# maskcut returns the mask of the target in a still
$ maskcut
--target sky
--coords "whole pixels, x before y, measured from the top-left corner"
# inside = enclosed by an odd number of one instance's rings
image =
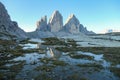
[[[66,23],[65,22],[70,14],[74,14],[77,17],[81,24],[83,24],[89,30],[91,30],[97,33],[101,33],[106,31],[108,29],[112,29],[118,31],[120,31],[120,0],[0,0],[5,6],[10,16],[13,21],[17,21],[20,28],[21,28],[28,32],[33,31],[36,29],[36,22],[43,16],[47,15],[48,20],[48,22],[50,17],[55,10],[57,10],[62,14],[64,23]]]

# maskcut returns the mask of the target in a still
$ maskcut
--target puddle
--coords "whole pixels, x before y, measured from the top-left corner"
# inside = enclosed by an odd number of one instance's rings
[[[24,55],[13,59],[13,61],[26,61],[26,64],[31,64],[33,62],[37,63],[38,61],[39,63],[39,58],[41,58],[45,57],[45,54],[34,53],[30,53],[28,54],[24,54]]]
[[[12,60],[17,61],[19,61],[24,60],[26,63],[23,67],[21,71],[17,74],[16,79],[21,79],[22,80],[26,79],[30,80],[31,78],[37,74],[35,70],[34,69],[38,66],[42,65],[44,64],[40,62],[40,58],[44,58],[45,56],[45,54],[33,53],[29,53],[31,54],[26,54],[23,56],[18,57]],[[29,75],[28,76],[28,74],[29,74]]]
[[[75,65],[80,63],[83,64],[89,63],[93,63],[94,62],[90,60],[80,59],[74,59],[69,56],[62,56],[58,59],[64,61],[70,64],[71,65]]]
[[[23,67],[21,71],[17,74],[16,79],[19,79],[24,80],[24,78],[28,78],[26,79],[29,80],[36,76],[36,75],[40,75],[40,72],[39,71],[35,71],[34,69],[39,66],[43,65],[47,65],[43,63],[40,60],[40,58],[45,58],[45,57],[49,58],[54,57],[69,64],[68,66],[62,66],[64,67],[58,66],[52,71],[56,72],[56,75],[59,74],[63,75],[65,77],[64,75],[68,75],[69,76],[68,74],[70,73],[73,74],[77,72],[75,72],[76,70],[79,74],[80,75],[84,75],[90,77],[88,78],[92,77],[91,80],[94,78],[96,80],[102,79],[107,80],[113,80],[117,79],[116,76],[115,76],[111,74],[113,73],[109,72],[108,67],[112,67],[111,66],[110,62],[108,62],[103,58],[103,54],[95,54],[88,52],[77,51],[76,54],[81,55],[93,56],[94,58],[94,60],[83,59],[79,59],[71,58],[68,54],[70,53],[65,53],[57,51],[53,46],[49,46],[41,45],[41,43],[37,44],[33,44],[30,43],[26,44],[19,44],[25,47],[22,48],[25,49],[30,49],[37,48],[41,48],[46,50],[46,54],[41,54],[36,52],[32,53],[28,53],[13,59],[10,61],[25,61],[26,63]],[[93,74],[89,74],[86,72],[87,73],[82,73],[82,71],[84,71],[91,70],[85,68],[82,70],[83,69],[75,66],[78,64],[91,64],[89,63],[93,64],[91,63],[97,63],[103,66],[105,68],[100,71],[102,72],[93,72]],[[66,72],[62,72],[63,68],[64,69],[68,70]],[[6,66],[12,66],[13,64],[6,64]],[[118,65],[115,66],[119,68],[120,68],[120,64]],[[68,68],[74,68],[73,70],[71,69],[71,70]],[[33,40],[31,41],[35,41],[37,40]],[[61,70],[61,72],[58,71]],[[58,77],[60,75],[56,76]],[[42,42],[41,40],[40,42]],[[15,64],[17,63],[13,63]],[[81,73],[80,71],[81,69]],[[94,71],[94,68],[93,69]],[[50,74],[51,76],[51,73]],[[110,78],[111,77],[113,78]]]
[[[30,39],[29,41],[41,43],[45,42],[44,41],[40,39]]]
[[[29,43],[27,44],[20,44],[18,45],[23,46],[23,49],[32,49],[37,48],[37,44],[33,44]]]
[[[106,61],[106,60],[103,59],[103,54],[95,54],[88,52],[80,52],[82,51],[78,52],[78,54],[86,55],[91,56],[93,56],[95,61],[99,63],[104,67],[107,68],[105,67],[110,67],[111,65],[111,63]]]
[[[98,55],[91,53],[87,52],[83,52],[79,51],[78,53],[77,51],[77,54],[88,55],[89,56],[93,56],[94,58],[94,60],[98,61],[103,60],[103,54],[96,54]]]
[[[118,68],[120,68],[120,64],[119,64],[115,66]]]
[[[7,64],[4,65],[7,67],[9,67],[15,65],[15,63],[13,64],[14,63],[9,64],[11,63]]]
[[[103,59],[103,54],[95,54],[88,52],[83,52],[79,51],[74,54],[81,55],[85,55],[94,57],[94,60],[80,59],[71,58],[71,57],[67,55],[70,53],[63,53],[63,56],[61,56],[60,60],[62,60],[69,63],[69,64],[73,65],[78,64],[82,64],[93,63],[97,63],[101,65],[105,68],[112,66],[111,65],[111,63],[106,61],[106,60]]]

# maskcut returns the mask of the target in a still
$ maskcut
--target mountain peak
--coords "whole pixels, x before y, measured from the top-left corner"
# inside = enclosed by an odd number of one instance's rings
[[[4,7],[4,5],[0,2],[0,8],[1,6]]]
[[[76,15],[72,14],[68,17],[72,18],[75,17],[75,16]]]
[[[79,33],[79,27],[80,23],[78,19],[76,18],[74,14],[71,14],[68,18],[65,24],[65,29],[66,31],[74,34]]]
[[[59,13],[59,12],[60,11],[56,10],[52,13],[56,14]]]
[[[51,32],[57,32],[61,30],[63,26],[63,18],[61,14],[60,14],[58,10],[56,10],[56,12],[55,10],[49,20],[49,23],[48,24],[51,30]]]
[[[74,14],[71,14],[68,18],[65,24],[67,24],[69,22],[73,22],[73,21],[77,23],[79,23],[79,21]]]
[[[21,29],[18,27],[17,22],[11,20],[9,15],[4,5],[0,2],[0,32],[5,33],[9,33],[11,35],[15,35],[19,38],[27,38],[27,36],[25,32]]]
[[[47,16],[46,15],[44,16],[38,21],[37,20],[36,26],[37,24],[37,29],[35,30],[40,31],[47,31],[48,30],[47,27]]]
[[[52,22],[53,18],[57,16],[61,16],[60,12],[57,10],[55,10],[51,16],[51,17],[49,21],[50,22]]]

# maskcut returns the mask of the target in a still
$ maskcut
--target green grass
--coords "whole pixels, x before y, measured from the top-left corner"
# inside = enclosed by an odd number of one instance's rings
[[[79,49],[76,47],[57,47],[55,48],[59,51],[66,52],[77,51]]]
[[[17,36],[9,34],[9,33],[4,32],[0,32],[0,37],[6,36],[7,37],[11,39],[11,40],[15,40],[17,37]]]
[[[110,70],[112,72],[117,76],[120,78],[120,68],[111,67]]]
[[[26,62],[22,61],[17,64],[15,64],[9,67],[4,66],[0,66],[0,70],[5,70],[5,72],[0,71],[0,80],[9,80],[7,79],[11,80],[15,80],[15,78],[18,73],[23,67],[25,63]]]
[[[43,38],[42,40],[46,41],[45,42],[41,44],[46,45],[57,45],[70,46],[70,45],[74,47],[78,46],[76,43],[76,41],[72,39],[67,39],[67,41],[66,43],[64,39],[59,39],[56,37],[52,37],[50,38]]]
[[[55,66],[51,65],[42,65],[35,68],[35,70],[39,71],[43,71],[48,72],[52,71],[52,68],[53,70]]]
[[[66,77],[68,78],[66,79],[71,80],[78,80],[79,78],[79,74],[75,73]]]
[[[86,78],[81,76],[77,73],[75,73],[66,77],[68,78],[66,79],[71,80],[90,80]]]
[[[94,53],[95,54],[104,54],[103,57],[104,55],[104,59],[110,62],[112,62],[113,65],[120,64],[120,47],[81,47],[81,51],[90,52]]]
[[[51,58],[43,58],[39,60],[42,61],[40,62],[47,64],[49,63],[56,66],[66,66],[68,64],[63,61],[55,60]]]
[[[82,67],[93,67],[101,69],[103,69],[103,66],[99,64],[93,63],[90,63],[86,64],[77,64],[77,66]]]
[[[69,53],[71,54],[67,54],[72,58],[79,59],[83,59],[94,60],[94,57],[92,56],[85,55],[79,54],[79,55],[75,53]]]
[[[113,65],[120,64],[120,47],[58,47],[56,48],[58,51],[67,52],[77,51],[90,52],[96,54],[104,54],[103,57],[104,55],[104,59],[110,62],[112,62]],[[79,56],[72,56],[77,58]]]
[[[16,64],[10,67],[10,71],[17,72],[19,72],[23,67],[25,63],[26,62],[21,62],[18,64]]]
[[[67,43],[68,45],[72,45],[72,47],[74,47],[78,46],[78,45],[75,40],[71,39],[67,39]]]
[[[49,38],[43,38],[42,40],[46,41],[45,42],[41,44],[46,45],[67,45],[64,40],[59,39],[56,37],[53,37]]]
[[[12,49],[17,46],[17,43],[15,41],[11,40],[1,40],[0,38],[0,50],[1,54],[3,51],[7,51],[11,49]]]
[[[30,41],[30,39],[28,38],[19,42],[21,43],[19,44],[25,44],[29,43],[34,44],[38,44],[38,42]]]
[[[53,60],[50,58],[42,58],[39,60],[43,63],[47,64],[51,61]]]
[[[46,72],[42,72],[41,74],[36,76],[35,79],[36,80],[54,80],[48,76]]]
[[[64,66],[68,65],[66,62],[57,60],[55,60],[51,63],[54,65],[59,66]]]

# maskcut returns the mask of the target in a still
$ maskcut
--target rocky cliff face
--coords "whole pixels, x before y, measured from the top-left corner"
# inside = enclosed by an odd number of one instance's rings
[[[67,20],[65,26],[64,27],[65,31],[69,32],[73,34],[79,33],[79,29],[80,23],[78,19],[76,18],[74,14],[71,14]]]
[[[17,36],[19,38],[26,38],[27,37],[25,32],[21,29],[18,27],[17,22],[13,21],[11,21],[10,17],[7,12],[7,11],[2,3],[0,1],[0,32],[2,33],[6,33]]]
[[[49,21],[48,26],[50,27],[50,31],[53,32],[58,32],[62,29],[63,25],[63,18],[61,14],[60,15],[59,11],[54,11],[54,12],[51,17]]]
[[[48,31],[49,29],[48,30],[47,20],[47,16],[45,16],[41,18],[40,21],[38,21],[36,25],[37,25],[37,29],[35,30],[40,31]]]
[[[63,23],[63,18],[61,14],[60,15],[59,11],[54,11],[54,12],[50,18],[48,24],[47,23],[47,17],[45,16],[40,19],[41,20],[37,22],[37,27],[36,31],[32,32],[29,32],[28,35],[29,37],[38,38],[36,37],[41,38],[47,37],[60,36],[65,36],[73,34],[83,34],[81,33],[86,34],[95,34],[91,31],[89,31],[81,24],[80,24],[79,20],[76,18],[74,14],[71,14],[68,18],[64,26]]]
[[[79,30],[80,32],[86,34],[87,35],[92,34],[96,34],[92,31],[88,31],[86,27],[85,27],[81,24],[80,23]]]

